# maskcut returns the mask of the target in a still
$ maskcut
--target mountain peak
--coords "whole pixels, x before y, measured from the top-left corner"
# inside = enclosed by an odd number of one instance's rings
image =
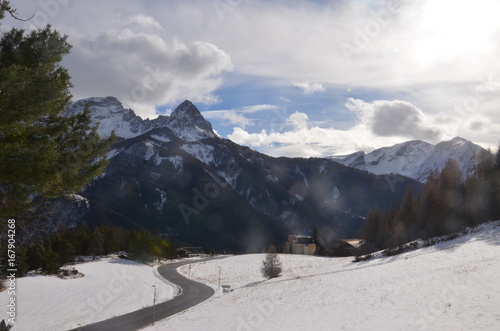
[[[83,111],[88,104],[93,123],[99,123],[98,132],[101,136],[106,137],[110,135],[113,130],[119,137],[128,138],[135,136],[143,132],[146,128],[142,127],[143,120],[130,109],[125,109],[120,101],[114,97],[109,96],[107,97],[93,97],[79,100],[71,104],[66,111],[66,115],[74,115]]]
[[[463,146],[461,145],[468,144],[472,144],[471,142],[461,137],[454,137],[454,138],[447,142],[445,143],[448,143],[454,147]]]
[[[79,100],[75,102],[70,105],[66,112],[69,115],[80,113],[88,104],[93,117],[105,118],[106,117],[112,117],[114,114],[119,113],[127,112],[120,101],[114,97],[109,96],[107,97],[92,97],[84,99]]]
[[[332,159],[345,165],[377,174],[382,174],[397,173],[424,182],[430,170],[436,170],[441,171],[448,159],[452,158],[459,163],[464,177],[470,175],[474,170],[474,156],[480,153],[482,148],[463,138],[456,137],[451,140],[441,142],[435,145],[416,140],[406,142],[389,147],[380,148],[366,154],[355,153],[350,155],[336,157],[332,157]]]
[[[174,110],[170,116],[172,120],[194,120],[200,123],[204,121],[208,123],[194,104],[190,100],[185,100]],[[212,130],[211,125],[210,126],[210,130]]]
[[[176,108],[172,114],[172,116],[194,116],[201,115],[201,114],[194,104],[190,101],[189,100],[185,100]]]
[[[201,138],[215,137],[211,124],[205,119],[194,104],[190,100],[185,100],[174,110],[170,116],[168,125],[170,129],[177,133],[181,137],[189,140]]]
[[[216,137],[211,125],[202,115],[193,103],[188,100],[186,100],[175,109],[170,116],[160,116],[154,120],[147,119],[143,119],[130,109],[125,109],[120,101],[114,97],[109,96],[107,97],[93,97],[76,101],[70,105],[65,113],[70,116],[83,112],[83,110],[88,104],[93,123],[99,123],[98,131],[101,136],[106,137],[110,135],[112,131],[115,131],[116,135],[125,139],[134,137],[154,129],[166,127],[175,133],[179,138],[187,140],[195,140],[212,137]]]

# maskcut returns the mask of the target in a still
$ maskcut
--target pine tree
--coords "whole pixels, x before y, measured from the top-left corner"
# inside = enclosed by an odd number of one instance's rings
[[[127,239],[127,252],[137,261],[145,263],[153,261],[153,248],[155,243],[152,237],[149,233],[144,231],[140,232],[134,231],[133,230],[129,232]]]
[[[409,186],[398,211],[396,218],[394,227],[393,246],[398,246],[403,244],[413,239],[416,239],[416,217],[415,202],[413,196],[413,187]]]
[[[377,207],[371,209],[367,214],[364,221],[358,234],[359,237],[364,239],[371,244],[375,246],[374,249],[379,248],[378,244],[379,240],[378,239],[382,232],[381,216],[381,212],[377,205]]]
[[[36,248],[34,244],[33,246],[27,248],[26,251],[26,262],[28,266],[28,270],[36,270],[42,267],[42,263],[39,245],[36,246]]]
[[[495,155],[495,166],[494,170],[492,174],[491,182],[492,188],[492,196],[490,201],[491,209],[491,214],[492,218],[496,220],[500,219],[500,146],[499,146]]]
[[[440,229],[438,231],[439,234],[446,234],[457,231],[465,225],[464,214],[464,208],[465,192],[462,180],[462,173],[458,164],[455,160],[449,159],[446,163],[440,174],[439,179],[440,193],[443,198],[442,215],[443,218],[439,224]]]
[[[318,228],[315,227],[313,230],[312,234],[312,238],[313,242],[317,245],[319,244],[319,233]]]
[[[116,252],[120,250],[120,243],[118,235],[118,230],[115,228],[104,228],[103,231],[105,240],[104,241],[104,254],[110,254]]]
[[[16,13],[15,9],[11,8],[10,3],[9,1],[5,0],[1,0],[0,3],[0,19],[3,19],[5,15],[5,13],[11,13],[11,15]]]
[[[88,254],[89,249],[89,245],[91,238],[92,234],[89,228],[86,223],[85,223],[78,228],[71,230],[68,234],[68,240],[70,240],[75,248],[75,255],[84,255]]]
[[[58,272],[61,266],[62,265],[58,262],[59,256],[52,248],[49,241],[49,243],[42,245],[38,248],[38,253],[41,258],[41,270],[49,274],[53,274]]]
[[[16,255],[17,263],[16,267],[17,269],[18,275],[23,276],[29,272],[30,271],[30,267],[27,260],[27,248],[19,248],[17,252],[17,257]]]
[[[459,189],[462,183],[462,173],[457,162],[453,159],[448,159],[446,163],[439,176],[439,183],[442,191],[457,190]]]
[[[442,219],[442,198],[440,194],[438,176],[436,171],[432,171],[429,175],[427,182],[421,195],[419,201],[417,220],[419,236],[426,238],[432,237],[437,235],[439,231],[439,223]]]
[[[397,210],[396,206],[392,201],[390,207],[381,213],[380,222],[379,232],[377,238],[377,246],[381,248],[390,247],[394,244],[394,236],[395,235],[394,231],[396,222]]]
[[[499,144],[497,151],[495,155],[495,166],[497,170],[500,170],[500,146]]]
[[[477,160],[476,169],[476,174],[467,178],[465,186],[464,218],[467,226],[474,226],[487,221],[500,219],[500,146],[495,155],[488,150],[481,153]]]
[[[13,8],[10,6],[10,2],[6,0],[1,0],[0,3],[0,19],[4,18],[5,14],[6,13],[7,13],[13,18],[19,21],[21,21],[25,22],[31,20],[35,16],[34,14],[30,17],[24,18],[19,16],[17,9]]]
[[[66,239],[66,233],[62,233],[52,240],[52,245],[51,243],[52,248],[58,255],[58,262],[62,264],[73,261],[74,260],[75,248],[70,241]]]
[[[107,164],[106,154],[114,138],[102,139],[97,133],[97,127],[92,127],[88,108],[84,113],[71,116],[62,116],[70,101],[70,77],[66,69],[59,64],[71,47],[67,42],[67,36],[62,36],[49,26],[26,34],[23,30],[14,29],[4,34],[0,41],[0,217],[14,217],[18,219],[38,218],[45,209],[44,205],[51,199],[80,191],[92,179],[101,173]]]
[[[104,253],[104,241],[103,236],[101,230],[97,227],[96,227],[93,232],[92,236],[89,243],[88,254],[93,256],[93,260],[95,260],[96,256]]]
[[[261,269],[263,276],[269,279],[279,277],[282,271],[282,265],[277,254],[275,253],[271,252],[267,253]]]
[[[476,165],[477,171],[477,175],[478,179],[488,179],[491,173],[492,173],[496,166],[495,160],[496,158],[489,149],[485,151],[482,151],[479,156],[477,166]]]

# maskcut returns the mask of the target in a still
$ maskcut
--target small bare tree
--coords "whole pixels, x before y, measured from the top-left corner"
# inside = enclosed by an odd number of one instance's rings
[[[279,277],[282,271],[282,264],[278,257],[277,253],[270,250],[266,255],[265,260],[263,260],[263,264],[261,270],[263,276],[269,279]]]

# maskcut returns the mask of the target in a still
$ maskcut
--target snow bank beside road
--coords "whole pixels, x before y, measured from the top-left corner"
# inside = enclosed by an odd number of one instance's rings
[[[153,299],[153,284],[157,285],[157,302],[162,302],[173,298],[177,292],[177,287],[169,283],[156,273],[155,268],[129,260],[114,258],[107,258],[95,262],[91,262],[75,265],[75,267],[85,277],[72,279],[61,279],[54,276],[32,275],[17,280],[16,300],[18,309],[18,313],[14,330],[20,331],[49,330],[67,330],[100,321],[130,312],[152,305]],[[2,291],[0,295],[0,302],[6,307],[9,297],[7,291]]]

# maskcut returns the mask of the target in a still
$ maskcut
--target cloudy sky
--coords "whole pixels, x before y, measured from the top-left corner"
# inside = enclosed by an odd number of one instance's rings
[[[178,0],[161,1],[131,0],[84,1],[70,0],[10,0],[21,17],[34,17],[25,24],[6,17],[0,26],[3,31],[13,26],[31,29],[51,25],[68,36],[74,49],[63,61],[72,76],[74,99],[113,95],[143,118],[167,114],[185,99],[192,100],[221,136],[275,156],[321,156],[345,154],[360,150],[366,151],[413,139],[419,139],[434,143],[460,136],[487,147],[497,147],[500,138],[500,0],[429,0],[425,1],[359,0],[276,0]]]

